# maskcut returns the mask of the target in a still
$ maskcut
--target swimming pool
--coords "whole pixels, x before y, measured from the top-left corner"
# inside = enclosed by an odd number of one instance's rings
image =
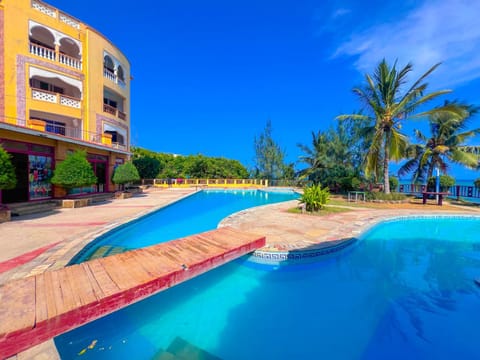
[[[71,263],[79,263],[94,258],[109,255],[152,245],[206,231],[215,229],[220,221],[229,215],[248,208],[290,200],[298,198],[298,194],[290,190],[265,191],[261,190],[204,190],[142,218],[134,222],[121,227],[100,237],[88,245],[72,259]]]
[[[480,273],[480,218],[452,217],[448,218],[422,218],[393,220],[376,226],[363,235],[355,247],[313,264],[282,266],[259,265],[242,258],[56,338],[55,342],[62,358],[103,359],[152,359],[165,350],[178,353],[202,349],[212,355],[211,359],[450,359],[478,359],[478,339],[477,328],[480,321],[480,289],[472,282]]]

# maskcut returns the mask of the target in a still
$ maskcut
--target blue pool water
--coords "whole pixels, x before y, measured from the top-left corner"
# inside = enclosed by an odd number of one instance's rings
[[[479,359],[478,326],[480,322],[480,289],[472,280],[480,276],[480,218],[437,218],[402,219],[381,224],[371,229],[352,247],[312,264],[277,266],[260,265],[242,258],[56,338],[56,344],[62,359],[153,359],[166,349],[181,351],[174,345],[180,339],[221,359],[455,359]]]
[[[88,260],[102,247],[108,250],[103,255],[107,255],[111,252],[125,251],[152,245],[217,228],[218,223],[224,218],[236,212],[252,207],[296,199],[300,196],[292,191],[231,190],[205,190],[197,193],[181,201],[175,203],[137,221],[131,226],[129,224],[105,235],[90,244],[73,259],[70,263],[78,263]]]

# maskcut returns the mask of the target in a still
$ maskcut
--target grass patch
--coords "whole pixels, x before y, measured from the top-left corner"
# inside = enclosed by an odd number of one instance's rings
[[[288,209],[288,213],[301,214],[320,216],[323,216],[335,213],[339,213],[352,211],[351,209],[332,206],[330,205],[331,201],[330,201],[329,205],[318,211],[312,212],[308,212],[302,213],[302,210],[297,207],[292,208]]]

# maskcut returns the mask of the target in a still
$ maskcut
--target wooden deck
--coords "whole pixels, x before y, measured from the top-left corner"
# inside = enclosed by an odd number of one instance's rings
[[[7,283],[0,287],[0,360],[8,357],[62,333],[87,323],[174,285],[182,282],[250,252],[265,245],[265,238],[228,228],[223,228],[192,236],[145,248],[94,260]]]

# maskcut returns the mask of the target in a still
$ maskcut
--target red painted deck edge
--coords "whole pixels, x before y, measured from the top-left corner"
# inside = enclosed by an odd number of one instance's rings
[[[164,275],[153,280],[93,302],[57,316],[35,324],[33,328],[29,327],[6,334],[0,334],[0,358],[7,358],[56,336],[104,316],[161,291],[190,279],[264,246],[267,238],[261,237],[237,247],[227,250],[216,256],[204,259],[193,264],[186,270],[177,270]]]

